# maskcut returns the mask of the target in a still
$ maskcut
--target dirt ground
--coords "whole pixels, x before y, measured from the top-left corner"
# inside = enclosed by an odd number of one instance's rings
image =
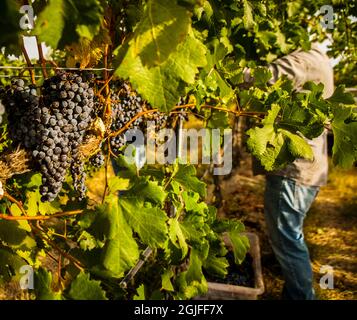
[[[357,168],[349,171],[334,169],[330,172],[328,185],[322,188],[307,216],[304,227],[305,236],[310,252],[315,279],[315,287],[318,299],[327,300],[357,300],[357,195],[355,191],[357,187]],[[257,233],[260,239],[265,292],[260,299],[280,299],[283,282],[280,268],[272,252],[265,227],[263,202],[264,186],[264,180],[262,176],[252,178],[250,161],[248,157],[229,178],[221,181],[221,191],[223,199],[223,204],[219,211],[220,216],[237,217],[243,220],[247,230]],[[326,273],[320,273],[320,268],[327,265],[333,267],[334,281],[334,289],[321,289],[319,283],[321,277]]]

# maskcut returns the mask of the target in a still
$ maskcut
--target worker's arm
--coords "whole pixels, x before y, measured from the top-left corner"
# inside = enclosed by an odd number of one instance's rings
[[[306,82],[311,81],[324,84],[325,89],[324,94],[325,98],[333,94],[333,73],[328,56],[319,49],[317,45],[313,45],[312,49],[308,51],[298,50],[290,54],[276,60],[267,66],[272,73],[272,77],[268,83],[273,84],[281,77],[284,75],[293,82],[294,89],[298,91],[302,90],[303,86]],[[247,86],[254,84],[254,78],[251,74],[250,69],[246,68],[244,71],[244,80]]]

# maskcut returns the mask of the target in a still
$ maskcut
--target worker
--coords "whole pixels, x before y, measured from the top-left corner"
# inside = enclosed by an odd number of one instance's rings
[[[317,195],[320,187],[327,183],[328,168],[327,135],[325,131],[322,135],[312,140],[307,140],[313,151],[314,155],[314,160],[297,159],[282,170],[266,173],[266,185],[264,199],[264,207],[265,219],[273,251],[281,267],[285,282],[282,294],[282,299],[303,300],[312,300],[316,298],[313,286],[313,276],[308,249],[304,239],[303,225],[306,215]],[[311,81],[317,84],[322,83],[324,86],[323,97],[328,98],[332,95],[334,90],[333,71],[329,58],[320,48],[320,44],[312,44],[310,51],[297,50],[271,63],[268,67],[272,74],[269,84],[273,84],[284,75],[291,80],[296,91],[301,91],[306,82]],[[253,84],[254,79],[250,74],[250,70],[246,69],[244,73],[245,82]]]

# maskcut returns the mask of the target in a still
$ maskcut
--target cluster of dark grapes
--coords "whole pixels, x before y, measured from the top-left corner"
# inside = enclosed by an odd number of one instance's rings
[[[104,165],[105,161],[105,157],[101,150],[100,151],[89,159],[89,163],[95,168],[99,169],[100,168]]]
[[[150,121],[154,123],[155,129],[155,130],[160,131],[158,130],[168,127],[169,117],[166,113],[159,112],[155,112],[152,114],[152,118],[151,116]]]
[[[56,198],[62,187],[68,168],[71,168],[75,187],[82,197],[85,193],[85,176],[83,164],[80,158],[79,149],[86,132],[92,121],[95,96],[91,78],[78,73],[70,73],[60,72],[55,76],[45,80],[42,87],[42,95],[40,100],[35,86],[26,86],[22,79],[14,81],[11,87],[7,89],[7,98],[4,104],[11,110],[9,114],[10,132],[11,137],[14,141],[22,144],[27,149],[32,151],[32,156],[42,175],[42,183],[40,190],[42,202],[52,201]]]
[[[12,80],[12,84],[5,87],[6,93],[4,97],[3,103],[8,110],[12,110],[9,112],[8,119],[10,124],[9,129],[10,138],[17,143],[21,143],[26,148],[31,149],[40,141],[39,123],[39,118],[41,114],[41,110],[39,107],[39,103],[40,99],[37,93],[37,88],[32,85],[26,86],[24,81],[22,79]]]
[[[131,90],[131,89],[126,83],[122,83],[119,87],[116,87],[116,92],[113,91],[111,95],[112,114],[112,122],[111,131],[115,132],[119,130],[134,117],[139,113],[143,111],[143,101],[141,97]],[[112,137],[110,142],[112,150],[115,154],[120,154],[121,150],[126,144],[125,133]],[[128,129],[138,129],[144,120],[140,117],[133,122]]]
[[[71,163],[70,170],[73,181],[73,185],[75,190],[78,192],[80,201],[84,199],[86,195],[87,188],[85,183],[87,175],[85,171],[84,162],[77,158],[73,158]]]
[[[40,191],[43,196],[43,201],[52,201],[61,189],[66,174],[66,170],[70,167],[75,189],[80,193],[80,199],[85,197],[86,188],[85,183],[86,175],[84,171],[84,165],[79,153],[79,147],[82,143],[86,132],[93,120],[93,114],[95,93],[93,87],[92,76],[88,74],[70,73],[62,72],[44,82],[42,91],[43,95],[43,105],[49,106],[50,114],[44,114],[41,118],[42,123],[47,127],[49,135],[47,138],[43,137],[43,143],[39,145],[39,152],[47,152],[47,156],[51,157],[51,162],[42,163],[41,170],[43,178],[43,185]],[[59,165],[59,171],[56,177],[58,180],[52,183],[53,174],[55,170],[51,170],[52,165],[55,169]],[[61,157],[55,157],[58,153]],[[54,150],[52,155],[51,149]],[[48,141],[52,136],[52,140]]]

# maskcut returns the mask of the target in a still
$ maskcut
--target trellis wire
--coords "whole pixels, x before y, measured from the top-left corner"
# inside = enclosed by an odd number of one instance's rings
[[[31,76],[27,76],[23,75],[19,76],[9,75],[0,75],[0,78],[31,78]],[[35,76],[35,78],[43,78],[40,76]]]
[[[113,71],[116,69],[110,68],[80,68],[72,67],[74,68],[60,67],[56,67],[52,66],[52,67],[47,66],[44,68],[49,69],[60,70],[77,71],[81,71],[85,70],[92,71]],[[40,70],[44,69],[42,67],[28,66],[21,67],[11,66],[0,66],[0,70],[24,70],[29,69]]]

